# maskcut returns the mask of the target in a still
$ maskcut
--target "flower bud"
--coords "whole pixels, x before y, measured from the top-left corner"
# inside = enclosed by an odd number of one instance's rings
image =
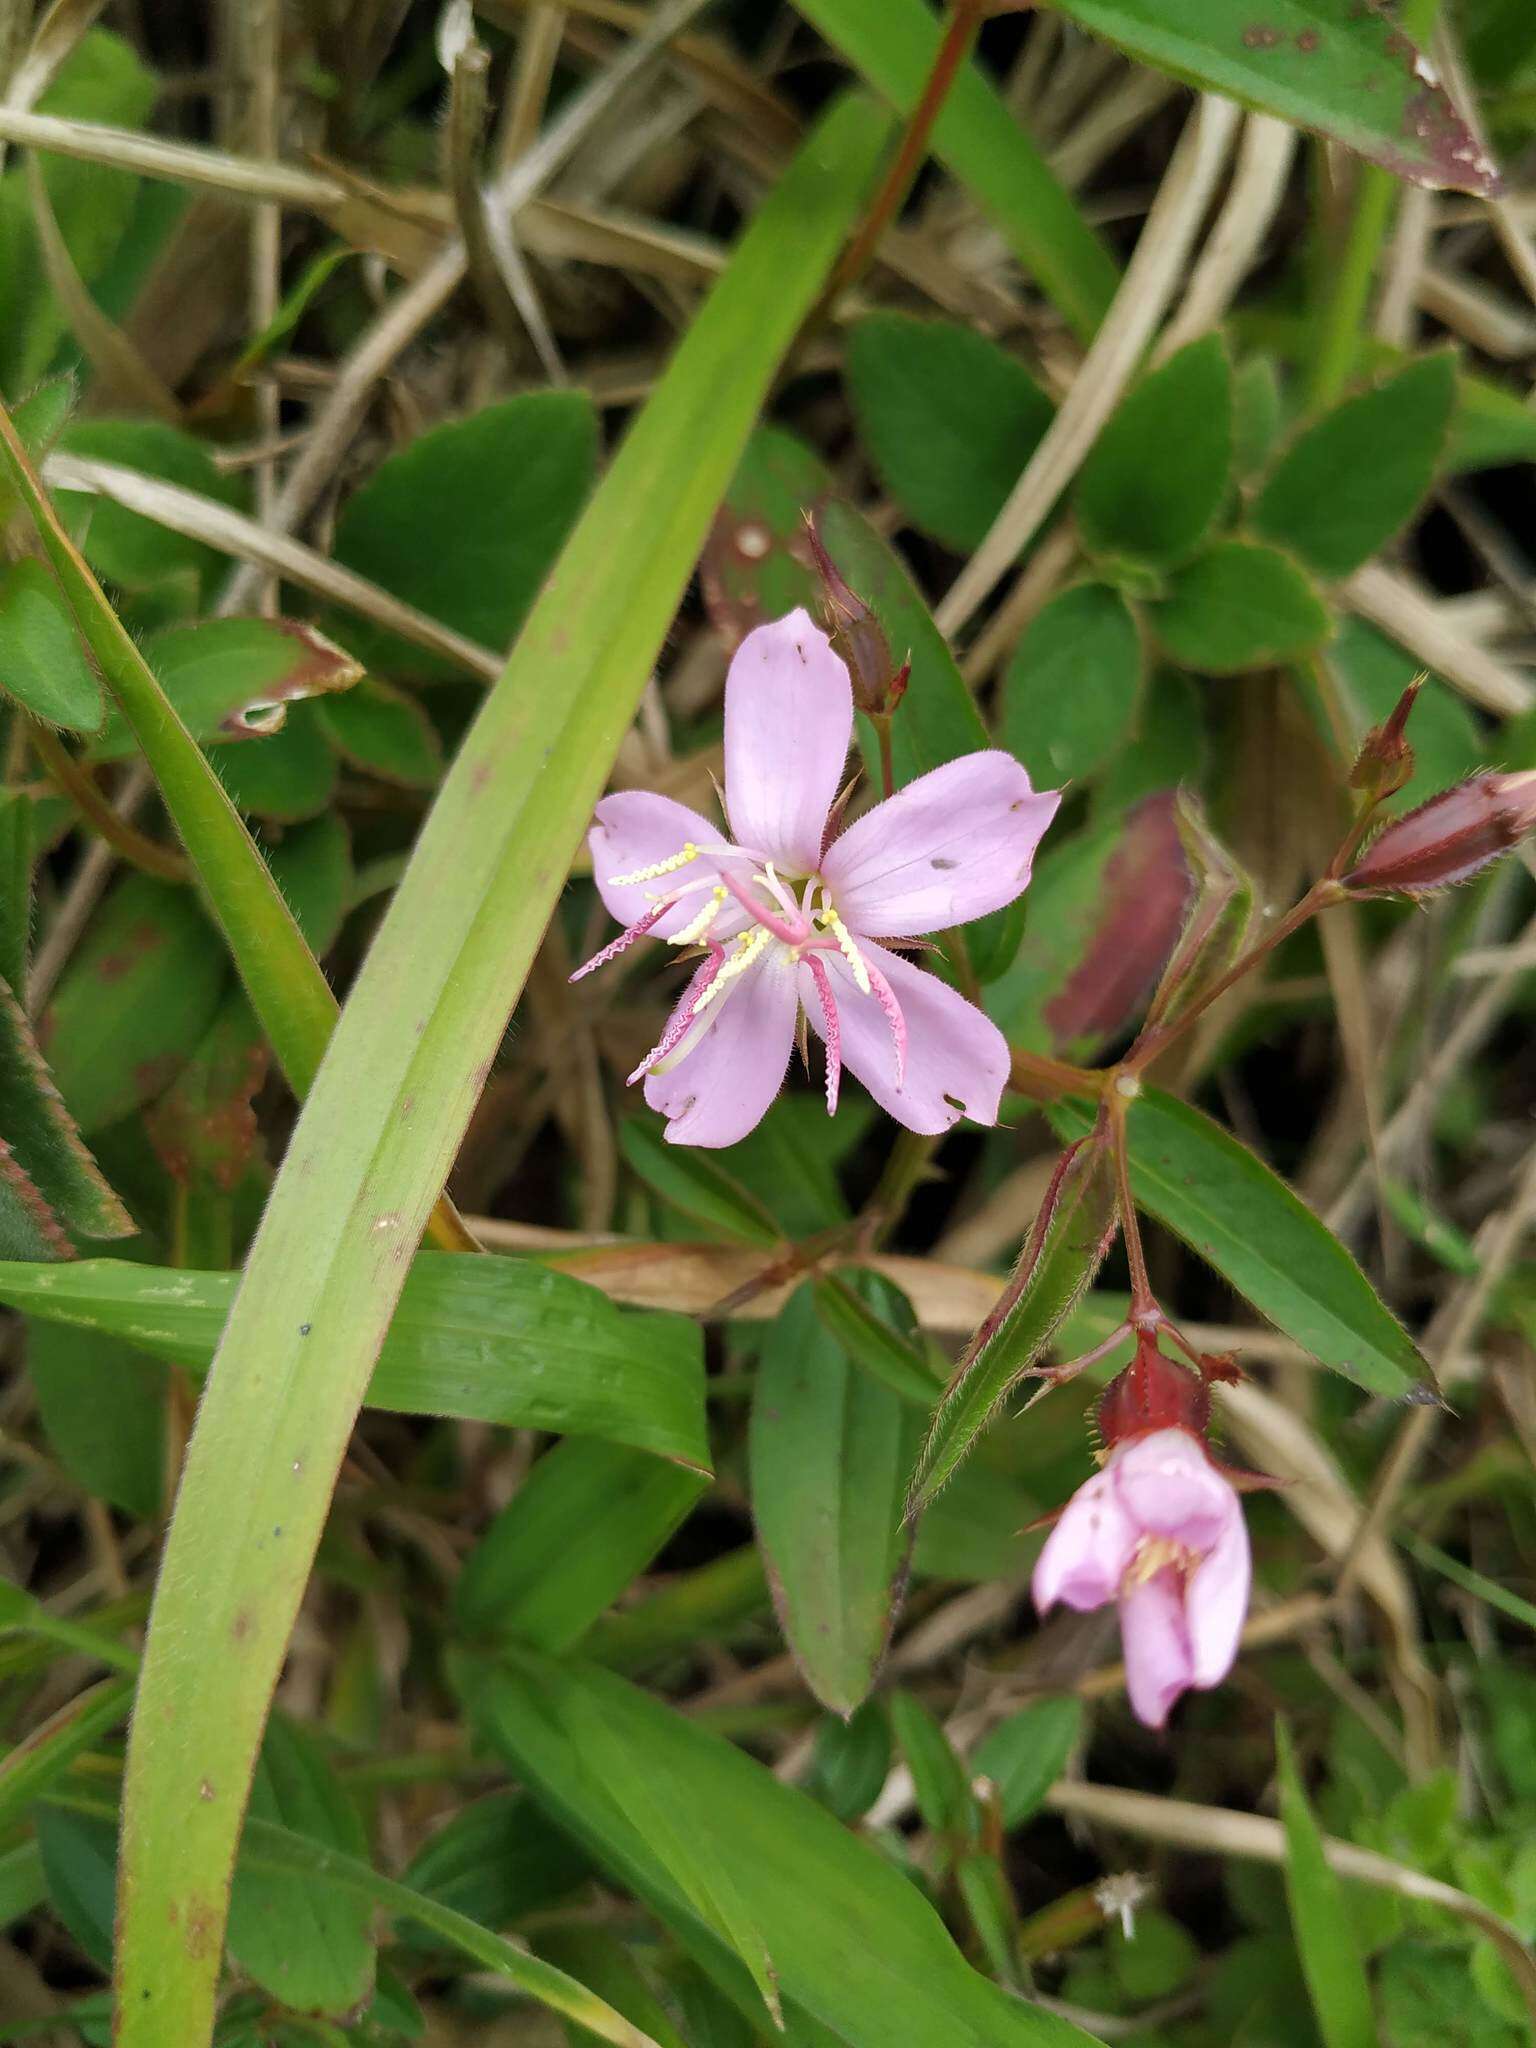
[[[1139,1330],[1133,1360],[1109,1385],[1101,1396],[1095,1416],[1104,1445],[1110,1447],[1138,1435],[1175,1427],[1203,1437],[1210,1421],[1210,1398],[1207,1385],[1196,1373],[1172,1360],[1158,1348],[1154,1334]]]
[[[1386,721],[1367,732],[1349,776],[1349,786],[1360,792],[1367,806],[1379,803],[1402,789],[1413,775],[1415,754],[1405,735],[1407,720],[1427,676],[1427,671],[1413,678]]]
[[[905,693],[911,662],[896,667],[883,629],[871,608],[849,587],[824,547],[813,514],[807,514],[806,522],[810,549],[823,587],[825,620],[833,648],[848,668],[856,707],[872,717],[889,717]]]
[[[1536,769],[1515,773],[1484,772],[1434,796],[1409,813],[1388,823],[1341,881],[1346,894],[1357,897],[1404,895],[1413,897],[1466,880],[1507,851],[1536,826]]]

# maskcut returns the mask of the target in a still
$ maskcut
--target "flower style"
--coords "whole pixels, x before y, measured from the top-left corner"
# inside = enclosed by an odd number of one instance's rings
[[[667,1140],[715,1148],[734,1143],[756,1127],[784,1081],[802,1009],[825,1044],[827,1111],[835,1111],[845,1065],[894,1118],[916,1132],[941,1133],[962,1113],[993,1123],[1010,1066],[1006,1042],[991,1020],[943,982],[882,945],[968,922],[1011,903],[1028,884],[1035,850],[1060,801],[1058,792],[1035,792],[1025,771],[1007,752],[978,751],[925,774],[832,838],[829,829],[852,734],[853,704],[848,669],[806,612],[799,610],[748,635],[732,660],[725,692],[725,803],[732,839],[685,805],[651,792],[621,791],[600,802],[589,840],[599,894],[624,931],[572,977],[586,974],[647,934],[704,954],[656,1045],[628,1079],[644,1079],[647,1102],[667,1116]]]
[[[1160,1729],[1173,1703],[1187,1688],[1211,1688],[1224,1678],[1234,1662],[1248,1601],[1251,1572],[1249,1543],[1237,1492],[1213,1463],[1201,1439],[1180,1426],[1133,1436],[1112,1448],[1106,1466],[1078,1489],[1060,1516],[1035,1565],[1032,1593],[1042,1615],[1059,1600],[1081,1612],[1118,1600],[1130,1704],[1143,1723]]]

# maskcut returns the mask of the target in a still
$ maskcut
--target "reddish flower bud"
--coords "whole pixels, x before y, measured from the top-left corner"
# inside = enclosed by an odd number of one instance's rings
[[[895,665],[882,627],[871,608],[849,587],[824,547],[813,514],[805,516],[809,543],[823,589],[825,622],[834,649],[848,667],[856,708],[873,717],[889,716],[905,692],[911,663]]]
[[[1342,880],[1343,889],[1352,896],[1417,896],[1467,879],[1510,849],[1536,825],[1536,769],[1517,773],[1485,772],[1436,795],[1402,817],[1389,822]]]
[[[1210,1421],[1210,1397],[1207,1383],[1194,1372],[1172,1360],[1158,1348],[1154,1334],[1139,1330],[1133,1360],[1108,1386],[1099,1401],[1096,1419],[1103,1442],[1109,1448],[1132,1437],[1170,1428],[1179,1428],[1202,1437]]]
[[[1349,786],[1361,792],[1368,805],[1380,802],[1402,789],[1413,775],[1415,753],[1405,736],[1406,723],[1428,672],[1413,678],[1388,718],[1366,734],[1349,776]]]

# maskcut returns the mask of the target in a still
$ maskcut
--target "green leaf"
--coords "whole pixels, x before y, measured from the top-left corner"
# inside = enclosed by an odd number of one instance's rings
[[[269,822],[294,823],[314,818],[331,802],[338,778],[338,764],[319,721],[317,705],[302,704],[287,717],[281,730],[266,738],[218,747],[212,756],[215,771],[237,810]]]
[[[1089,777],[1129,741],[1134,730],[1145,665],[1141,639],[1131,610],[1118,590],[1103,582],[1084,582],[1058,594],[1033,618],[1006,669],[1000,736],[1006,746],[1052,785]]]
[[[754,1396],[749,1447],[753,1515],[782,1629],[812,1692],[827,1708],[847,1717],[868,1693],[891,1626],[893,1592],[902,1557],[901,1500],[914,1434],[910,1411],[897,1395],[854,1367],[818,1317],[811,1287],[801,1286],[776,1319],[761,1357]]]
[[[591,488],[597,452],[597,416],[585,393],[551,391],[524,394],[426,431],[400,452],[389,456],[343,507],[331,549],[337,561],[466,636],[492,648],[510,645]],[[451,680],[458,672],[445,660],[368,625],[353,625],[348,634],[372,668]]]
[[[1341,1242],[1258,1156],[1199,1111],[1155,1089],[1145,1089],[1130,1109],[1131,1179],[1135,1202],[1189,1244],[1270,1322],[1328,1367],[1376,1394],[1403,1399],[1434,1383],[1428,1364]],[[1075,1136],[1089,1129],[1090,1112],[1079,1102],[1053,1104],[1050,1118],[1061,1136]]]
[[[1154,1907],[1138,1907],[1129,1926],[1112,1921],[1106,1933],[1106,1951],[1115,1976],[1124,1993],[1140,2005],[1171,1997],[1189,1982],[1199,1968],[1202,1955],[1187,1930],[1170,1915]]]
[[[413,788],[433,788],[443,772],[443,748],[438,733],[422,706],[412,697],[370,676],[344,695],[328,699],[318,707],[318,720],[323,731],[347,763],[381,779]]]
[[[166,1552],[128,1760],[123,1831],[124,1899],[119,1941],[122,2048],[204,2040],[212,2023],[218,1936],[192,1954],[178,1930],[184,1905],[217,1900],[260,1730],[327,1513],[332,1483],[422,1227],[451,1161],[624,733],[628,730],[716,508],[774,378],[864,203],[890,124],[867,104],[842,102],[817,124],[752,222],[634,423],[544,586],[506,668],[461,744],[350,994],[269,1199],[193,1433]],[[203,1656],[206,1640],[222,1640],[239,1612],[253,1623],[238,1660]],[[201,1772],[230,1788],[226,1801],[188,1806],[187,1772]],[[284,1536],[255,1558],[249,1539],[278,1525]],[[164,1739],[168,1702],[174,1701],[175,1742]]]
[[[890,1312],[882,1314],[871,1304],[874,1293],[867,1275],[829,1273],[818,1276],[812,1283],[812,1296],[821,1326],[848,1361],[926,1414],[939,1392],[939,1380],[925,1353],[914,1339],[915,1323],[909,1305],[887,1286],[880,1289]],[[899,1316],[901,1328],[896,1328],[891,1315]]]
[[[665,2048],[690,2048],[673,2024],[631,1951],[615,1934],[601,1927],[565,1926],[539,1934],[536,1944],[538,1955],[596,1993]],[[595,2038],[587,2029],[567,2022],[567,2036],[574,2048],[583,2048]]]
[[[89,1133],[126,1115],[167,1087],[211,1022],[229,973],[221,946],[189,891],[142,875],[129,875],[113,893],[69,964],[42,1023],[41,1036],[60,1091],[81,1130]]]
[[[191,625],[170,627],[146,637],[143,653],[171,704],[192,735],[200,741],[267,736],[282,730],[289,704],[323,693],[349,690],[363,674],[354,657],[304,621],[261,618],[218,618]],[[126,716],[115,707],[88,752],[92,761],[106,761],[134,754],[138,746]]]
[[[78,1237],[113,1239],[131,1235],[135,1226],[88,1151],[48,1069],[24,1011],[4,981],[0,979],[0,1131],[8,1161],[26,1177],[60,1230]],[[60,1248],[69,1256],[67,1240]]]
[[[914,524],[959,552],[973,551],[985,537],[1054,415],[1050,400],[1021,363],[979,333],[952,322],[881,312],[864,316],[847,333],[845,376],[862,439],[886,489]]]
[[[226,559],[204,543],[179,534],[145,516],[94,494],[60,491],[56,501],[65,518],[85,522],[82,551],[94,572],[128,593],[162,593],[173,601],[178,615],[197,609],[199,593],[208,590],[227,567]],[[238,480],[218,470],[203,441],[157,420],[72,420],[58,437],[60,452],[119,464],[239,509],[244,493]]]
[[[1228,0],[1059,0],[1061,13],[1153,67],[1328,136],[1411,182],[1490,194],[1498,178],[1430,66],[1404,37],[1387,10],[1349,0],[1268,0],[1264,7],[1236,13]]]
[[[105,707],[100,680],[88,659],[68,605],[47,565],[29,556],[13,563],[0,580],[0,686],[30,713],[53,726],[81,732],[94,732],[102,723]]]
[[[115,1863],[115,1837],[109,1816],[81,1815],[46,1800],[38,1806],[34,1821],[50,1903],[64,1925],[92,1961],[105,1971],[111,1969],[113,1946]]]
[[[686,1218],[703,1225],[726,1240],[771,1249],[783,1244],[783,1234],[757,1199],[709,1154],[667,1144],[652,1119],[630,1118],[619,1126],[619,1147],[624,1160],[646,1185]]]
[[[1286,1836],[1286,1891],[1304,1975],[1325,2048],[1373,2048],[1378,2039],[1370,1991],[1362,1959],[1354,1947],[1350,1914],[1340,1881],[1327,1862],[1323,1841],[1298,1772],[1289,1732],[1283,1721],[1276,1721],[1276,1741],[1280,1812]]]
[[[66,1773],[75,1758],[96,1745],[128,1717],[132,1701],[132,1681],[120,1676],[98,1681],[76,1696],[0,1760],[0,1835],[8,1836],[24,1818],[28,1808]]]
[[[19,791],[0,789],[0,978],[12,992],[26,989],[33,909],[33,867],[37,849],[37,801]]]
[[[1231,365],[1221,335],[1211,334],[1186,345],[1142,380],[1116,410],[1082,466],[1073,502],[1083,543],[1092,553],[1165,567],[1187,558],[1207,535],[1227,496],[1233,463],[1233,405]]]
[[[145,1114],[147,1133],[169,1176],[202,1196],[232,1193],[244,1177],[259,1140],[253,1101],[267,1071],[267,1051],[244,992],[234,988],[226,997],[203,1038],[169,1088]]]
[[[421,1845],[404,1874],[404,1881],[418,1892],[486,1926],[504,1927],[559,1902],[591,1877],[591,1864],[571,1838],[547,1819],[542,1810],[525,1792],[502,1790],[477,1799],[462,1807]]]
[[[831,1713],[818,1726],[807,1788],[842,1821],[852,1826],[872,1807],[882,1791],[890,1766],[893,1738],[883,1702],[877,1698],[868,1700],[846,1719]]]
[[[971,1776],[987,1779],[993,1784],[1005,1827],[1016,1829],[1041,1809],[1050,1790],[1065,1769],[1080,1738],[1083,1717],[1082,1702],[1073,1696],[1043,1700],[1019,1710],[990,1730],[970,1757]]]
[[[928,1827],[943,1834],[973,1839],[977,1831],[978,1815],[966,1768],[931,1711],[912,1693],[900,1687],[889,1696],[893,1731],[911,1775],[918,1811]]]
[[[622,1445],[573,1437],[545,1454],[467,1558],[456,1591],[456,1618],[469,1633],[513,1639],[557,1654],[571,1649],[656,1555],[697,1500],[707,1476]]]
[[[752,1982],[699,1902],[682,1863],[694,1852],[707,1859],[727,1844],[740,1906],[760,1932],[777,1974],[790,2029],[817,2026],[851,2048],[1086,2048],[1087,2038],[1064,2022],[1004,1993],[968,1966],[922,1895],[893,1865],[806,1795],[777,1781],[766,1767],[610,1674],[588,1666],[559,1664],[520,1652],[500,1670],[471,1675],[471,1704],[487,1736],[548,1807],[669,1926],[684,1947],[750,2018],[763,2018]],[[668,1803],[670,1840],[664,1850],[648,1831],[653,1801],[660,1793]],[[588,1746],[588,1729],[599,1714],[607,1737],[600,1755]]]
[[[1238,480],[1246,481],[1267,466],[1282,422],[1282,400],[1278,367],[1273,357],[1258,354],[1241,363],[1234,374],[1232,387],[1234,468]]]
[[[166,1364],[116,1338],[35,1318],[27,1325],[26,1364],[46,1436],[61,1465],[91,1496],[141,1518],[152,1519],[162,1512],[164,1501],[165,1402],[167,1379]]]
[[[1414,360],[1374,388],[1343,401],[1301,432],[1282,456],[1251,508],[1252,525],[1258,534],[1293,552],[1304,564],[1325,578],[1343,578],[1367,560],[1410,519],[1431,485],[1442,458],[1456,400],[1455,358],[1448,350]]]
[[[1329,614],[1304,572],[1278,549],[1235,539],[1220,540],[1170,577],[1166,597],[1148,608],[1152,630],[1174,660],[1207,674],[1223,675],[1271,665],[1312,651],[1326,640],[1332,627]]]
[[[1071,1148],[1061,1159],[1016,1267],[1000,1299],[963,1352],[938,1407],[912,1479],[907,1511],[913,1515],[944,1486],[1013,1386],[1034,1363],[1090,1284],[1104,1255],[1106,1237],[1113,1215],[1113,1180],[1108,1146],[1094,1139]]]
[[[242,1969],[288,2008],[342,2016],[372,1995],[375,1948],[369,1934],[372,1912],[369,1900],[317,1878],[265,1871],[257,1862],[237,1869],[230,1902],[228,1948]],[[250,1816],[357,1860],[366,1857],[366,1839],[358,1813],[342,1791],[313,1736],[280,1713],[269,1722],[252,1787]]]
[[[318,958],[326,954],[335,941],[352,900],[355,878],[348,827],[335,811],[327,811],[312,820],[284,831],[267,855],[270,871],[308,946]]]
[[[753,433],[711,527],[699,567],[701,589],[712,623],[732,647],[753,628],[799,607],[817,608],[820,590],[805,530],[805,514],[818,508],[834,487],[831,473],[819,456],[783,429],[766,425]]]
[[[701,1343],[697,1326],[683,1317],[620,1310],[595,1288],[529,1261],[422,1252],[411,1269],[367,1394],[370,1405],[400,1413],[453,1415],[523,1427],[598,1436],[707,1472]],[[125,1339],[198,1370],[206,1367],[218,1343],[240,1277],[99,1260],[57,1268],[0,1262],[0,1300],[31,1314]],[[293,1332],[302,1350],[312,1331],[294,1317]]]
[[[876,612],[892,649],[910,657],[912,666],[907,690],[893,723],[893,755],[897,787],[955,757],[990,744],[986,728],[948,647],[900,558],[852,507],[837,499],[825,506],[819,527],[827,552],[851,588]]]

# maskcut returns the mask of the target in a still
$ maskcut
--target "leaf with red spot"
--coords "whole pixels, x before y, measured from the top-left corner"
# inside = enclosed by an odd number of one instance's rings
[[[256,1149],[258,1133],[253,1099],[267,1072],[268,1050],[245,994],[237,990],[227,997],[199,1046],[168,1089],[146,1113],[145,1122],[151,1142],[170,1176],[192,1190],[228,1194],[238,1186]]]
[[[799,606],[819,610],[821,590],[806,529],[805,513],[816,509],[833,489],[832,477],[819,457],[791,434],[767,426],[754,435],[714,521],[700,563],[700,581],[710,619],[731,650],[754,628]]]
[[[1499,190],[1499,175],[1431,63],[1399,29],[1380,0],[1178,0],[1057,0],[1058,11],[1145,63],[1336,140],[1413,183],[1490,195]]]
[[[0,1244],[9,1258],[56,1259],[74,1256],[73,1236],[113,1238],[131,1235],[134,1225],[87,1150],[51,1076],[25,1014],[6,983],[0,979]]]

